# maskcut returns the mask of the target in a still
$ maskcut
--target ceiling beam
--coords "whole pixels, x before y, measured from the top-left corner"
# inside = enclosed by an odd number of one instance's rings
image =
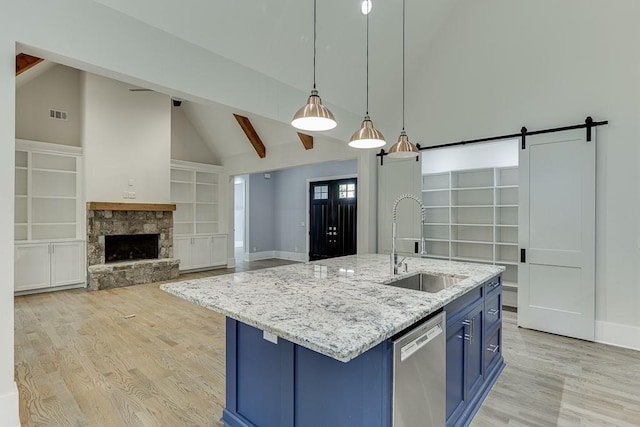
[[[303,145],[306,150],[313,149],[313,136],[301,133],[298,132],[297,134],[299,137]]]
[[[266,158],[266,149],[263,143],[254,128],[250,121],[247,117],[235,114],[234,116],[260,158]]]
[[[43,61],[43,59],[37,57],[22,53],[16,55],[16,76],[19,75]]]

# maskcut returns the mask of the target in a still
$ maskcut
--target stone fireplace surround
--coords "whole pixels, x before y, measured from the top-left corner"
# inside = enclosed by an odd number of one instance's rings
[[[87,207],[87,246],[88,290],[99,290],[174,279],[178,277],[179,260],[173,258],[173,212],[176,206],[172,204],[149,204],[98,202],[88,202]],[[105,263],[105,235],[124,235],[126,234],[159,234],[159,259]]]

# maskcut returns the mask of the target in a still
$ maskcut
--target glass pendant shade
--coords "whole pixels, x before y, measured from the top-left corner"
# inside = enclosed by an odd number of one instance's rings
[[[362,123],[361,128],[352,135],[348,145],[354,148],[376,148],[384,146],[386,142],[382,133],[375,129],[369,116],[367,114]]]
[[[336,127],[337,123],[331,111],[323,105],[321,99],[318,94],[317,90],[313,89],[305,105],[296,112],[291,123],[292,126],[298,129],[308,131],[324,131],[332,129]]]
[[[394,158],[410,158],[419,155],[419,151],[417,147],[409,141],[406,131],[402,130],[397,142],[390,148],[388,153],[389,157]]]

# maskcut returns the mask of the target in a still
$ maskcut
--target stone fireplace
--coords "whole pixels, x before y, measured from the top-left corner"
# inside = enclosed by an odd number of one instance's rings
[[[87,246],[88,290],[98,290],[174,279],[178,277],[179,260],[173,258],[173,211],[176,205],[168,204],[152,204],[89,202],[87,206]]]

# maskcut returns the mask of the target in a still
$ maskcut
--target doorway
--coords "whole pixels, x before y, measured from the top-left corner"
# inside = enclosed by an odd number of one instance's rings
[[[316,260],[355,254],[357,250],[356,244],[357,240],[357,179],[353,178],[311,182],[309,186],[309,260]]]
[[[246,223],[246,176],[243,175],[234,177],[234,256],[237,262],[243,262],[245,257]]]

